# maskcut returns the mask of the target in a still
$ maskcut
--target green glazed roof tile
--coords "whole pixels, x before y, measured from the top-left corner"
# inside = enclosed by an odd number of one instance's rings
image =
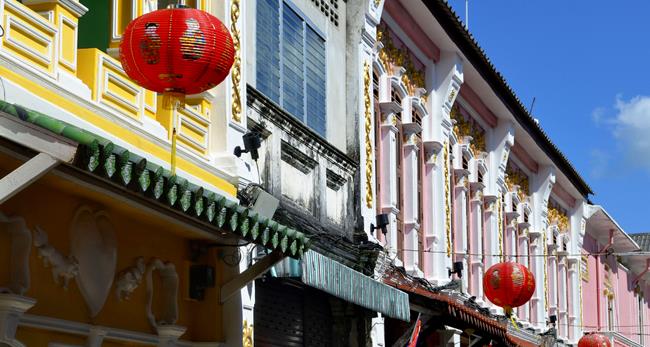
[[[304,233],[287,227],[267,218],[259,216],[247,208],[227,199],[216,193],[190,183],[186,179],[172,175],[169,171],[125,149],[98,135],[35,111],[26,109],[20,106],[0,101],[0,111],[18,118],[76,142],[80,145],[74,165],[96,176],[107,179],[126,188],[139,193],[150,199],[169,206],[193,218],[204,220],[220,229],[224,227],[246,239],[274,250],[280,250],[288,256],[299,258],[308,247],[309,240]]]

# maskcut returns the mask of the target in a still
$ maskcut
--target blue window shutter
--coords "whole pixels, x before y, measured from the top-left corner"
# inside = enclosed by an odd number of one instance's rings
[[[260,91],[272,100],[279,104],[280,102],[280,39],[279,35],[280,25],[280,20],[279,5],[277,0],[257,0],[256,32],[256,58],[257,64],[256,68],[257,88]]]
[[[282,105],[284,109],[295,116],[304,122],[304,81],[303,77],[304,57],[304,22],[287,4],[283,4],[282,51],[283,66],[282,67]]]
[[[326,70],[325,41],[315,32],[307,26],[306,31],[306,55],[305,59],[306,69],[306,111],[307,125],[324,137],[326,133]]]

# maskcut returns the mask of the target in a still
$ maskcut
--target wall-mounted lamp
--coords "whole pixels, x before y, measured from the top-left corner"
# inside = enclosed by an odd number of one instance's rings
[[[242,136],[244,146],[244,150],[240,146],[234,147],[234,155],[240,158],[242,153],[250,153],[252,159],[256,161],[259,157],[258,149],[260,148],[261,144],[261,137],[260,133],[256,132],[248,132]]]
[[[555,315],[550,315],[549,317],[549,321],[551,325],[555,326],[555,325],[557,321],[557,316]]]
[[[448,269],[448,275],[450,278],[452,274],[456,274],[460,279],[462,277],[463,265],[463,263],[461,262],[454,262],[453,265],[452,269]]]
[[[385,236],[387,233],[387,227],[389,224],[389,218],[388,214],[379,214],[376,216],[376,220],[377,226],[371,223],[370,228],[370,232],[373,233],[376,229],[381,229],[382,232]]]

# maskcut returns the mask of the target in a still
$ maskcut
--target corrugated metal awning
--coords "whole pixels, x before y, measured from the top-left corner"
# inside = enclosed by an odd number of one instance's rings
[[[336,261],[310,250],[302,256],[302,281],[306,284],[336,297],[374,311],[382,313],[386,316],[410,322],[410,311],[408,295],[402,291],[375,280]]]

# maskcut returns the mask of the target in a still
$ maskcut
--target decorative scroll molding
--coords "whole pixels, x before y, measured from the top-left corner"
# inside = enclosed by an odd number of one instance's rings
[[[135,262],[135,265],[121,272],[117,279],[115,292],[118,300],[129,300],[131,295],[140,284],[144,275],[146,270],[146,266],[145,261],[143,257],[138,257]]]
[[[149,322],[157,331],[160,327],[169,326],[173,326],[178,318],[178,275],[173,263],[167,262],[166,263],[159,259],[153,259],[147,268],[146,273],[146,284],[147,304],[146,311]],[[160,319],[157,319],[152,309],[153,299],[153,272],[157,270],[160,274],[161,284],[162,288],[161,291],[163,306],[163,311],[160,315]]]
[[[456,121],[453,127],[453,131],[459,139],[468,136],[472,138],[469,146],[475,155],[486,151],[485,133],[480,127],[480,126],[471,120],[465,119],[465,116],[460,111],[458,105],[454,105],[450,113],[450,118]]]
[[[90,311],[90,316],[95,317],[101,310],[110,292],[117,262],[117,250],[114,229],[107,214],[103,211],[95,212],[85,205],[77,210],[70,228],[71,248],[71,254],[78,262],[78,274],[76,278],[77,285]]]
[[[242,335],[242,346],[245,347],[253,347],[253,324],[249,325],[247,320],[244,320],[243,324]]]
[[[230,12],[231,16],[231,32],[233,40],[233,46],[235,51],[234,58],[234,62],[231,70],[232,90],[232,104],[231,108],[232,114],[232,119],[236,122],[241,122],[241,115],[242,107],[240,87],[241,83],[241,51],[240,32],[237,26],[240,13],[240,0],[232,0]]]
[[[48,236],[46,232],[37,226],[34,233],[33,242],[34,245],[37,249],[39,258],[42,258],[45,266],[52,266],[52,274],[56,284],[61,284],[61,280],[63,280],[62,284],[64,289],[68,290],[69,281],[77,276],[79,272],[79,266],[77,260],[71,255],[64,257],[61,253],[48,243]]]
[[[7,292],[19,295],[23,295],[29,288],[30,284],[29,257],[31,249],[32,235],[26,225],[25,220],[21,217],[7,217],[0,212],[0,231],[6,231],[11,237],[10,277],[9,288],[0,288],[0,293]]]
[[[372,106],[371,101],[370,90],[371,76],[369,63],[365,61],[364,68],[364,85],[365,127],[365,143],[366,165],[366,204],[368,208],[372,208],[373,198],[373,183],[372,185],[373,167],[372,162],[373,152],[371,136],[372,128],[372,114],[371,110]]]
[[[451,208],[450,187],[451,181],[449,167],[449,143],[445,142],[443,146],[444,173],[445,187],[445,228],[447,238],[446,251],[448,257],[451,257],[452,248],[451,237]]]
[[[398,67],[404,68],[404,73],[400,76],[410,95],[415,95],[417,90],[426,86],[423,72],[417,69],[407,48],[400,48],[396,47],[391,37],[390,32],[385,24],[382,24],[377,27],[377,41],[382,42],[383,48],[379,53],[379,59],[385,67],[387,71],[392,71]],[[426,95],[420,92],[423,103],[426,103]]]

